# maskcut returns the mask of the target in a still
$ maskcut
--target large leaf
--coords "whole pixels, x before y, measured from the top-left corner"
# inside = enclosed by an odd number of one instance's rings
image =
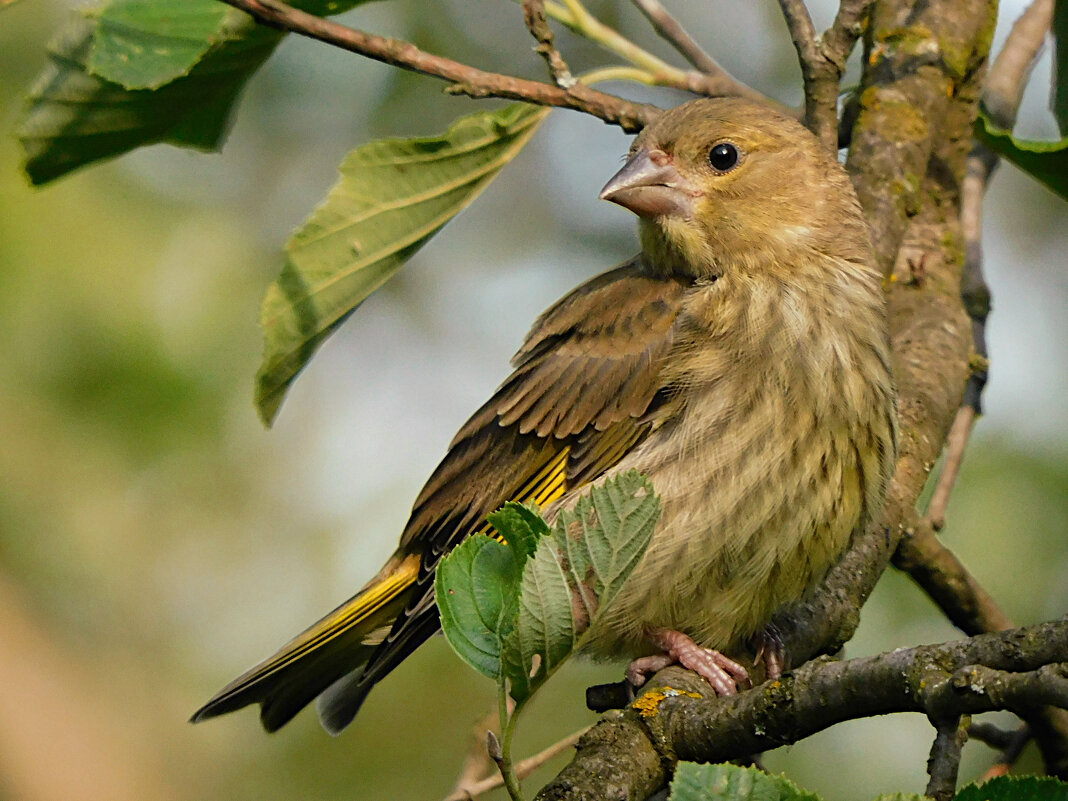
[[[157,0],[111,0],[94,14],[97,24],[87,66],[92,73],[129,89],[156,88],[188,73],[207,51],[222,28],[229,8],[217,0],[184,0],[180,3]]]
[[[524,570],[515,630],[505,638],[502,651],[503,671],[509,681],[511,695],[518,704],[526,700],[581,644],[583,636],[611,603],[647,548],[660,513],[660,502],[647,478],[630,470],[595,487],[570,510],[560,511],[550,536],[542,538]]]
[[[821,801],[819,796],[801,789],[782,776],[773,776],[756,769],[729,764],[699,764],[688,762],[682,762],[677,765],[670,787],[669,801]]]
[[[461,658],[484,675],[498,680],[500,673],[502,643],[515,626],[518,596],[524,566],[535,550],[539,539],[549,531],[549,527],[534,508],[510,502],[487,518],[506,543],[502,543],[487,536],[470,536],[440,561],[435,574],[435,597],[446,639]]]
[[[49,62],[32,89],[17,132],[26,153],[25,168],[34,184],[45,183],[93,161],[117,156],[143,145],[164,142],[207,150],[218,149],[227,132],[233,104],[246,81],[266,60],[285,34],[254,23],[250,16],[216,3],[224,12],[215,28],[209,31],[209,0],[116,0],[99,11],[100,20],[76,10],[49,48]],[[314,14],[337,14],[364,0],[305,0],[293,4]],[[92,72],[92,68],[136,86],[160,86],[157,90],[129,88]]]
[[[443,135],[427,138],[381,140],[359,147],[347,156],[340,168],[341,177],[324,202],[286,244],[287,262],[264,299],[262,314],[265,344],[264,359],[257,376],[256,403],[264,422],[271,423],[288,387],[324,339],[364,300],[387,280],[443,226],[474,199],[529,140],[548,110],[516,103],[495,112],[480,112],[458,119]]]
[[[1068,137],[1054,142],[1024,140],[1013,137],[1011,132],[997,128],[984,113],[976,122],[975,134],[979,140],[1063,198],[1068,200]]]
[[[49,48],[50,62],[31,90],[28,105],[17,131],[26,153],[25,169],[34,183],[43,184],[85,164],[124,153],[146,144],[165,142],[204,149],[218,148],[227,129],[230,108],[248,77],[266,60],[281,39],[281,33],[253,25],[248,16],[227,16],[227,33],[186,76],[155,90],[129,90],[90,73],[87,63],[98,22],[73,11],[74,17]]]
[[[435,594],[444,633],[453,650],[466,662],[485,676],[495,679],[499,678],[501,661],[500,656],[501,642],[514,624],[515,599],[521,574],[513,549],[488,537],[476,535],[467,538],[439,563],[435,577]]]
[[[953,801],[1068,801],[1068,784],[1051,777],[1019,776],[1003,776],[995,778],[980,785],[969,785],[958,792]]]
[[[1051,106],[1062,136],[1068,137],[1068,0],[1056,0],[1052,28],[1054,39],[1054,67]]]

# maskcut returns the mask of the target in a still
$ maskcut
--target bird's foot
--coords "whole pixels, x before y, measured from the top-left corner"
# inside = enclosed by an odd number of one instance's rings
[[[745,668],[717,651],[697,645],[689,636],[673,630],[657,628],[648,630],[647,635],[651,642],[663,650],[662,654],[638,658],[631,662],[626,671],[627,681],[637,688],[643,685],[649,676],[669,665],[677,663],[701,676],[711,685],[718,695],[736,695],[739,686],[751,687],[749,676]]]
[[[763,661],[765,669],[766,680],[777,680],[781,677],[785,669],[786,658],[785,647],[781,634],[775,626],[769,623],[754,639],[757,649],[754,662],[758,663]]]

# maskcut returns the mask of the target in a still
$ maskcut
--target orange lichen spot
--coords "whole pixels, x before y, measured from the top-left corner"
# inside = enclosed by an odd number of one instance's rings
[[[655,717],[658,713],[660,704],[668,698],[684,696],[699,699],[703,697],[701,694],[669,687],[665,687],[660,690],[646,693],[632,703],[632,707],[638,711],[645,718]]]

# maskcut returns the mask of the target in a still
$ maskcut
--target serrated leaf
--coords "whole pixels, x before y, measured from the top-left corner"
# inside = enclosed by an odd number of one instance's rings
[[[442,135],[428,138],[379,140],[357,148],[341,163],[341,177],[324,202],[286,244],[287,260],[279,279],[268,289],[261,314],[265,343],[264,359],[257,376],[256,403],[263,420],[270,425],[290,384],[325,338],[367,297],[389,279],[436,232],[478,196],[504,165],[513,159],[548,113],[545,109],[516,103],[495,112],[481,112],[460,118]]]
[[[961,789],[955,797],[953,801],[1068,801],[1068,784],[1051,777],[1019,776],[1004,776],[995,778],[980,785],[973,784]]]
[[[87,67],[93,74],[129,89],[156,88],[188,73],[207,51],[230,9],[218,0],[185,0],[179,3],[156,0],[111,0],[93,15],[97,21]]]
[[[1051,97],[1051,108],[1062,136],[1068,137],[1068,0],[1055,0],[1054,13],[1052,24],[1052,31],[1054,39],[1054,70]]]
[[[699,764],[681,761],[677,766],[670,787],[669,801],[822,801],[818,795],[803,790],[782,776],[773,776],[756,769],[728,764]]]
[[[511,695],[518,704],[526,700],[580,645],[584,635],[609,605],[647,548],[660,513],[660,502],[648,480],[636,471],[627,471],[595,487],[575,505],[574,509],[560,511],[549,537],[543,537],[523,573],[515,631],[505,639],[502,651],[503,671],[509,681]]]
[[[979,140],[1063,198],[1068,200],[1068,136],[1058,141],[1047,142],[1017,139],[1008,131],[998,129],[982,112],[976,122],[975,135]]]
[[[500,534],[511,549],[516,551],[517,561],[522,563],[533,554],[539,539],[549,533],[549,527],[536,508],[513,502],[508,502],[500,509],[488,515],[487,520]]]
[[[512,549],[486,536],[474,535],[467,538],[439,562],[435,577],[435,596],[446,638],[457,654],[482,674],[494,679],[499,677],[501,660],[500,653],[501,642],[514,624],[516,594],[519,586],[522,569]]]

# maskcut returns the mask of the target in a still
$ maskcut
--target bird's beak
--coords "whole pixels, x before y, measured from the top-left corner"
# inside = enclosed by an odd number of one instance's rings
[[[610,179],[601,191],[599,197],[618,204],[640,216],[649,218],[662,217],[692,218],[694,214],[694,199],[698,193],[690,183],[680,175],[665,152],[658,149],[650,150],[643,148],[635,153],[618,173]]]

